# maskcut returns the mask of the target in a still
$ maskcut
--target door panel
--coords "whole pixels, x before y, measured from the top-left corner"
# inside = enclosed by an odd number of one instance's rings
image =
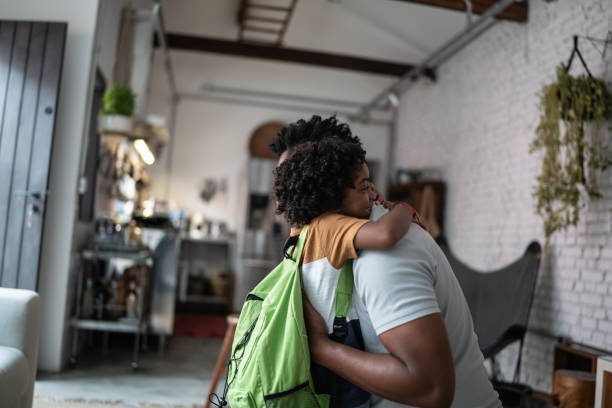
[[[12,24],[13,31],[12,40],[13,45],[9,61],[10,69],[5,87],[6,97],[4,108],[4,115],[1,130],[2,137],[0,141],[0,175],[2,179],[0,186],[0,233],[0,247],[2,251],[2,286],[17,287],[18,270],[4,270],[4,264],[7,259],[15,255],[7,252],[6,243],[11,240],[8,225],[11,215],[9,211],[13,197],[13,175],[15,160],[15,152],[20,112],[22,102],[29,35],[29,24]],[[0,65],[6,65],[4,61]]]
[[[21,106],[19,113],[14,152],[14,162],[12,168],[8,213],[10,216],[7,221],[7,231],[11,233],[6,238],[4,249],[5,255],[3,259],[3,277],[15,287],[19,287],[19,265],[20,251],[22,244],[24,222],[32,223],[34,215],[32,210],[41,204],[34,202],[34,198],[30,196],[27,180],[29,167],[23,164],[30,162],[33,132],[36,115],[36,110],[31,108],[36,105],[38,95],[40,71],[41,72],[46,27],[40,24],[30,27],[28,41],[24,41],[20,44],[29,45],[27,63],[22,87]]]
[[[36,289],[42,230],[56,107],[57,103],[66,31],[66,24],[57,23],[2,22],[0,24],[0,94],[4,90],[6,95],[1,105],[3,112],[0,145],[0,234],[0,286]],[[3,73],[8,66],[8,75]]]

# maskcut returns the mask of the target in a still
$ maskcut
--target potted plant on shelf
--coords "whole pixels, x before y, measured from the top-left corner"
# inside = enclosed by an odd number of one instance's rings
[[[118,82],[105,92],[102,99],[102,106],[99,121],[99,129],[103,132],[130,133],[132,129],[132,116],[134,109],[135,99],[135,95],[129,87],[124,86],[122,82]]]
[[[578,222],[580,209],[584,206],[584,199],[594,199],[602,197],[597,181],[598,173],[604,171],[612,165],[612,157],[601,135],[601,127],[609,118],[612,111],[612,98],[604,81],[585,75],[575,77],[570,75],[566,66],[562,65],[557,68],[557,82],[544,86],[539,94],[540,121],[536,129],[536,135],[531,144],[530,152],[543,151],[541,172],[538,177],[534,192],[537,213],[543,217],[547,250],[549,245],[550,238],[554,233]]]

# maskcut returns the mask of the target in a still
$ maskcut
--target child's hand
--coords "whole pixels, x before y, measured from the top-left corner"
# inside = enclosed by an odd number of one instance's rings
[[[397,203],[389,201],[387,201],[383,199],[381,202],[381,205],[383,205],[383,207],[389,210],[392,210],[397,204]]]
[[[370,188],[372,193],[374,197],[374,203],[377,205],[383,205],[384,201],[384,197],[383,195],[377,188],[373,183],[370,183]]]
[[[400,204],[405,207],[407,207],[412,214],[411,219],[419,224],[422,228],[426,229],[421,220],[419,215],[414,208],[410,205],[405,203],[399,202],[397,203],[389,203],[393,205],[392,206],[391,208],[385,206],[385,208],[387,208],[390,210],[399,204]],[[384,203],[388,203],[390,202],[386,202]]]
[[[412,220],[417,222],[421,227],[423,227],[418,214],[411,205],[408,205],[404,203],[398,202],[383,201],[383,206],[389,210],[391,210],[397,206],[400,203],[403,207],[407,207],[408,210],[411,214],[411,218]]]

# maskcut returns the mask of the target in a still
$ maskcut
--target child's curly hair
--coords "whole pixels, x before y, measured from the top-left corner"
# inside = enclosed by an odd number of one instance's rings
[[[289,150],[302,143],[318,141],[332,137],[337,137],[344,141],[351,142],[357,144],[361,147],[361,143],[358,137],[353,135],[349,126],[345,123],[340,123],[335,116],[324,119],[317,115],[313,115],[308,121],[302,119],[281,129],[270,145],[270,149],[279,157],[284,151]]]
[[[345,196],[345,188],[354,187],[354,179],[362,164],[366,162],[365,152],[359,144],[342,140],[336,136],[315,142],[308,142],[297,145],[293,154],[279,165],[274,172],[274,192],[277,202],[276,212],[283,215],[292,226],[302,226],[307,224],[316,217],[326,212],[339,209]]]

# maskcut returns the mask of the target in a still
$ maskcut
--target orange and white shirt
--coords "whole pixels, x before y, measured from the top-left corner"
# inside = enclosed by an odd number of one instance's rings
[[[309,225],[302,256],[301,267],[302,286],[314,308],[324,317],[329,334],[333,331],[335,293],[342,267],[347,259],[357,259],[357,252],[354,246],[354,238],[358,230],[370,220],[351,217],[336,213],[326,213],[312,220]],[[352,320],[357,318],[352,301],[348,314],[348,320]],[[297,235],[302,230],[299,228],[293,228],[290,235]]]

